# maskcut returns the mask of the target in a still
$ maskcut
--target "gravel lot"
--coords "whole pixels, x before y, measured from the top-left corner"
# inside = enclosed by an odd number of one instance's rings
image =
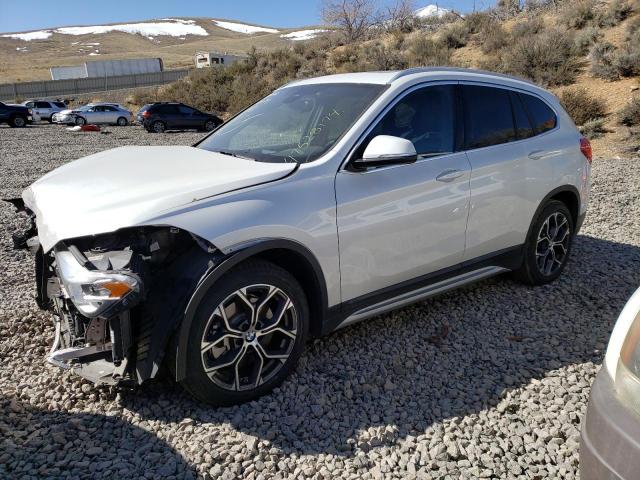
[[[565,275],[551,286],[527,288],[503,276],[362,323],[310,344],[295,375],[273,394],[241,407],[214,409],[194,402],[170,382],[163,379],[133,391],[95,386],[43,362],[53,336],[52,319],[35,306],[31,259],[28,254],[11,250],[10,232],[19,224],[9,206],[1,204],[0,283],[0,477],[139,478],[453,478],[577,478],[580,419],[585,412],[590,384],[600,366],[612,325],[626,300],[640,283],[640,176],[638,159],[597,159],[594,163],[592,204]],[[106,129],[109,134],[70,134],[61,127],[45,125],[19,130],[0,127],[1,197],[17,196],[23,188],[53,167],[84,155],[125,144],[191,144],[203,134],[193,133],[151,135],[136,127]]]

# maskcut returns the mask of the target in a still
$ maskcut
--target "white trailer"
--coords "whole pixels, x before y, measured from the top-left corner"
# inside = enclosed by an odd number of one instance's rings
[[[246,55],[242,55],[216,52],[198,51],[195,55],[195,62],[196,68],[203,68],[215,66],[228,66],[239,61],[245,61],[247,57]]]

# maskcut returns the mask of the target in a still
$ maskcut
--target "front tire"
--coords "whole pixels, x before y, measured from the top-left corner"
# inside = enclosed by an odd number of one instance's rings
[[[217,126],[216,122],[215,122],[212,120],[207,120],[209,121],[205,122],[204,129],[205,131],[209,132],[215,129]]]
[[[275,264],[260,260],[250,260],[239,265],[225,275],[211,288],[198,307],[188,333],[189,338],[186,355],[187,377],[180,382],[188,392],[201,401],[218,406],[232,405],[252,400],[268,393],[283,382],[295,367],[304,347],[307,337],[309,313],[307,300],[303,290],[293,276]]]
[[[541,285],[549,283],[557,279],[562,273],[567,263],[571,250],[574,235],[575,221],[565,204],[556,200],[551,200],[544,207],[532,225],[524,249],[524,257],[522,266],[515,273],[516,277],[526,284],[533,285]]]
[[[128,125],[128,122],[126,118],[124,117],[119,117],[117,120],[117,126],[123,127]]]
[[[78,126],[82,126],[86,124],[86,120],[82,117],[76,117],[74,123]]]

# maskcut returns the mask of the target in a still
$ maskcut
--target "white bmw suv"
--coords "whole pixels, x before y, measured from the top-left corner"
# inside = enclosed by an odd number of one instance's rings
[[[402,71],[336,75],[289,83],[233,118],[193,147],[123,147],[92,155],[62,166],[35,182],[14,203],[31,217],[30,227],[13,237],[17,247],[30,247],[36,254],[37,302],[53,312],[57,334],[48,361],[97,382],[139,384],[155,376],[163,363],[192,395],[208,403],[224,405],[251,400],[272,390],[292,371],[307,341],[358,321],[473,281],[511,270],[527,284],[544,284],[558,278],[567,263],[573,239],[584,219],[589,191],[591,148],[552,94],[522,79],[464,69],[427,68]]]

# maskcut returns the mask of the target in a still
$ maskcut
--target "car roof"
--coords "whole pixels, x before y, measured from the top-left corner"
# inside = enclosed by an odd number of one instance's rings
[[[296,85],[331,83],[356,83],[388,85],[411,79],[456,80],[465,80],[488,81],[499,83],[517,83],[527,88],[534,87],[540,89],[534,83],[519,77],[481,70],[452,67],[420,67],[397,71],[369,72],[362,72],[330,75],[291,82],[285,86]]]

